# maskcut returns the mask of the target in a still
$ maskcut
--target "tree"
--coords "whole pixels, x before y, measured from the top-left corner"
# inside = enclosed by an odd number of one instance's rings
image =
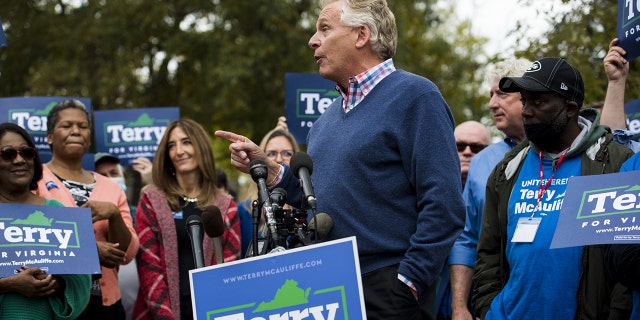
[[[182,116],[196,119],[209,130],[226,129],[244,134],[256,141],[275,124],[277,118],[284,110],[284,73],[289,72],[317,72],[312,50],[306,44],[315,30],[315,22],[319,9],[316,0],[253,0],[249,1],[173,0],[160,2],[152,0],[88,0],[80,1],[58,0],[0,1],[0,18],[4,24],[9,46],[0,50],[0,96],[43,95],[79,96],[91,98],[94,110],[163,106],[180,106]],[[486,99],[478,89],[482,84],[477,57],[482,57],[481,46],[483,40],[474,38],[467,23],[451,22],[452,7],[438,5],[436,0],[397,0],[389,2],[396,15],[399,28],[399,46],[394,60],[398,67],[428,77],[439,87],[450,106],[457,122],[487,116]],[[219,163],[228,164],[227,142],[213,140]]]
[[[394,59],[397,66],[426,77],[433,81],[438,86],[450,107],[457,123],[473,119],[478,120],[489,115],[486,105],[488,98],[482,93],[484,75],[483,71],[484,65],[482,61],[487,59],[482,46],[487,40],[472,35],[469,21],[455,21],[452,5],[446,4],[442,7],[435,6],[434,1],[427,1],[397,0],[389,3],[395,13],[399,31],[399,41],[397,53]]]
[[[545,15],[552,24],[552,28],[540,38],[531,40],[529,47],[517,53],[534,60],[546,56],[564,57],[581,72],[585,86],[585,103],[600,101],[604,100],[607,86],[607,80],[602,61],[608,50],[609,42],[616,36],[618,0],[563,0],[562,4],[572,9],[557,14],[557,7],[552,6],[541,10],[541,14]],[[626,91],[627,100],[633,100],[640,97],[640,83],[632,81],[633,75],[638,72],[637,64],[631,63],[629,76]],[[525,29],[521,28],[515,31],[521,33],[520,41],[528,41]],[[520,0],[524,5],[529,5],[533,0]]]

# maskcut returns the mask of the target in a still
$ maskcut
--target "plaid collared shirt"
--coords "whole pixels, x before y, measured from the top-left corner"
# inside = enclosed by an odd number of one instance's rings
[[[394,65],[391,58],[360,74],[349,78],[349,85],[348,92],[345,93],[337,84],[335,89],[340,93],[344,100],[343,107],[344,112],[347,113],[357,106],[376,85],[387,76],[396,70]]]

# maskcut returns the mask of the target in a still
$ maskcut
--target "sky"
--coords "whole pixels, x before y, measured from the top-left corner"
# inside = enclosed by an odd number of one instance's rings
[[[455,5],[456,15],[460,18],[470,18],[471,20],[473,33],[478,36],[488,37],[489,41],[486,46],[487,53],[491,55],[499,52],[510,53],[514,52],[516,48],[513,48],[514,38],[508,34],[510,31],[514,30],[517,22],[522,21],[524,25],[529,26],[528,36],[535,36],[541,35],[545,31],[549,29],[549,25],[542,16],[537,14],[535,8],[529,6],[523,7],[518,0],[455,0]],[[544,4],[547,8],[553,3],[559,4],[560,0],[543,0]]]

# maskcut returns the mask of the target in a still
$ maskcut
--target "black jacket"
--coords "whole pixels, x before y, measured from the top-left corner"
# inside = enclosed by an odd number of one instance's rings
[[[506,256],[507,234],[508,198],[511,193],[529,148],[537,149],[536,145],[525,140],[505,155],[504,159],[498,163],[489,177],[486,192],[486,199],[481,232],[478,244],[478,256],[475,267],[473,301],[475,314],[484,318],[494,297],[501,291],[509,278],[510,269]],[[615,281],[606,271],[602,245],[585,246],[582,258],[582,271],[578,292],[578,303],[575,319],[628,319],[632,308],[630,291]],[[582,144],[569,152],[566,156],[582,156],[581,172],[582,176],[618,172],[622,163],[633,155],[632,150],[612,141],[612,135],[606,127],[593,124]]]

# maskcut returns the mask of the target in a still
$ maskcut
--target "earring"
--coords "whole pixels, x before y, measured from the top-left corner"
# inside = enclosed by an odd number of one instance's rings
[[[174,177],[176,175],[175,168],[174,167],[170,167],[170,172]]]

